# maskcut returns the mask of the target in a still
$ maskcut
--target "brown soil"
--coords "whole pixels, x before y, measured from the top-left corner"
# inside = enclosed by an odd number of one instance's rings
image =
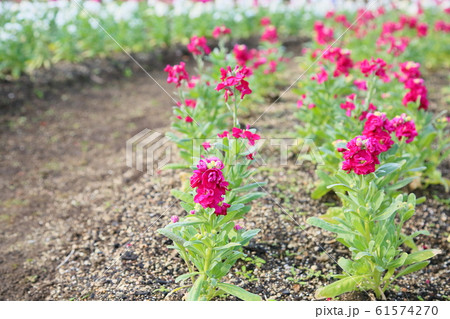
[[[31,98],[2,110],[0,156],[0,300],[162,300],[175,287],[174,278],[185,270],[180,258],[167,248],[168,240],[156,233],[156,229],[164,226],[173,214],[181,214],[182,209],[169,191],[180,186],[179,172],[163,171],[152,177],[125,166],[125,141],[144,128],[165,132],[170,122],[172,100],[141,71],[130,77],[104,77],[99,81],[53,91],[43,99]],[[268,181],[264,189],[269,195],[255,204],[243,227],[262,228],[261,234],[244,250],[254,261],[239,261],[227,280],[269,299],[284,300],[311,300],[318,286],[331,282],[330,274],[339,272],[334,260],[347,254],[346,250],[327,233],[305,223],[307,217],[323,213],[334,199],[331,195],[320,201],[313,201],[309,195],[316,178],[312,165],[278,167],[271,162],[253,178]],[[426,228],[432,236],[418,238],[418,244],[440,249],[444,252],[432,260],[428,267],[399,281],[387,295],[389,300],[447,300],[450,293],[448,247],[448,222],[449,206],[441,200],[446,197],[441,187],[432,187],[424,192],[428,198],[408,225],[411,231]],[[295,108],[295,96],[287,94],[258,121],[258,127],[264,136],[279,136],[285,127],[294,127],[297,123],[291,111]],[[171,94],[173,87],[166,85],[164,73],[152,71],[152,75]],[[370,295],[360,293],[341,297],[345,300],[370,300]],[[243,124],[257,118],[264,107],[259,107],[242,120]],[[443,166],[445,176],[450,177],[448,160]],[[169,298],[182,299],[185,289]],[[444,79],[435,90],[447,86]],[[259,263],[255,256],[265,261]]]

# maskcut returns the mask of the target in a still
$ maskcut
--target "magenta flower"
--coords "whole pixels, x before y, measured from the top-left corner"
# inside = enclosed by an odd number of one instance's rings
[[[391,80],[390,79],[386,72],[388,67],[386,62],[382,59],[381,58],[373,59],[372,57],[371,61],[365,60],[361,61],[359,64],[360,71],[367,77],[371,74],[375,74],[377,76],[385,82],[389,82]]]
[[[401,116],[396,116],[391,122],[395,130],[395,134],[397,138],[401,141],[404,136],[406,139],[406,143],[411,143],[418,134],[416,130],[415,124],[407,115],[403,113]]]
[[[238,231],[242,229],[244,229],[238,224],[237,223],[234,227],[235,230]]]
[[[315,37],[316,42],[321,45],[324,45],[334,40],[334,34],[333,29],[325,27],[325,25],[320,21],[316,21],[314,24],[314,31],[316,32]]]
[[[276,27],[272,25],[270,25],[265,28],[264,32],[261,37],[261,41],[265,41],[271,43],[276,43],[278,40],[278,35]]]
[[[213,37],[217,39],[218,38],[220,37],[231,33],[231,30],[222,25],[223,26],[219,26],[215,27],[212,33]]]
[[[340,107],[342,109],[346,110],[346,114],[349,118],[350,117],[352,112],[355,108],[355,104],[352,102],[355,100],[356,96],[357,95],[353,93],[348,96],[347,95],[346,102],[341,104]]]
[[[185,65],[184,61],[179,63],[181,64],[172,66],[168,65],[165,67],[164,71],[168,73],[167,83],[176,83],[176,87],[180,87],[182,83],[183,80],[189,81],[189,75],[185,69]]]
[[[355,80],[353,81],[355,82],[353,82],[356,87],[360,90],[362,90],[366,91],[368,89],[367,86],[367,82],[365,80],[361,80],[357,79]]]
[[[227,215],[227,209],[230,205],[223,202],[229,183],[224,178],[222,171],[224,167],[223,163],[217,157],[211,157],[209,158],[200,160],[197,166],[198,169],[193,172],[193,175],[190,179],[190,184],[192,188],[196,188],[196,194],[193,201],[200,204],[204,208],[213,208],[216,215]]]
[[[252,90],[249,87],[249,83],[246,81],[244,79],[251,74],[251,70],[243,65],[240,69],[237,65],[233,71],[229,65],[226,69],[222,68],[221,71],[222,76],[221,78],[222,82],[217,85],[216,90],[219,91],[223,89],[225,90],[224,96],[226,101],[228,100],[228,97],[234,95],[234,90],[240,91],[241,95],[241,99],[243,99],[245,95],[251,94]]]
[[[328,74],[326,70],[322,67],[321,68],[320,72],[316,74],[311,77],[312,80],[316,80],[318,84],[321,84],[328,80]]]
[[[404,76],[398,76],[400,82],[407,82],[405,81],[409,79],[420,78],[421,76],[420,67],[420,63],[418,63],[411,61],[406,61],[408,62],[401,63],[399,64],[401,72],[402,72]]]
[[[419,23],[416,28],[417,29],[417,33],[418,37],[425,37],[427,35],[428,31],[428,25],[425,23]]]
[[[200,37],[194,36],[190,39],[190,43],[187,45],[188,51],[195,55],[210,54],[211,50],[207,45],[207,41],[205,37]]]
[[[245,66],[248,61],[252,59],[252,56],[251,51],[249,51],[246,45],[240,44],[236,44],[233,49],[233,53],[237,62],[240,66]]]
[[[350,57],[351,52],[349,50],[336,47],[330,47],[323,53],[323,58],[328,60],[336,64],[336,68],[333,74],[334,77],[339,77],[342,73],[345,77],[349,75],[349,70],[354,66],[353,61]]]
[[[196,107],[197,101],[193,99],[186,99],[185,102],[186,106],[194,109]]]
[[[262,17],[260,21],[260,24],[263,26],[267,26],[271,24],[271,21],[269,17]]]
[[[208,142],[203,142],[205,143],[202,143],[203,148],[206,150],[208,150],[211,146],[212,145]]]
[[[419,78],[414,79],[410,79],[406,80],[405,84],[405,88],[409,89],[409,93],[408,91],[403,98],[402,103],[406,106],[410,102],[415,102],[419,99],[419,109],[427,110],[429,103],[427,94],[428,94],[427,88],[424,84],[424,80]]]
[[[390,135],[394,130],[392,123],[387,119],[385,114],[377,112],[373,114],[371,113],[366,116],[366,120],[362,134],[367,137],[374,138],[378,143],[380,152],[384,152],[390,149],[394,143]]]
[[[379,153],[377,145],[378,143],[374,138],[363,136],[358,136],[347,143],[347,149],[343,153],[344,161],[341,168],[349,173],[352,171],[359,175],[366,175],[375,171],[375,165],[380,163],[377,156]]]
[[[171,221],[174,223],[177,223],[179,221],[179,217],[175,215],[171,217]]]

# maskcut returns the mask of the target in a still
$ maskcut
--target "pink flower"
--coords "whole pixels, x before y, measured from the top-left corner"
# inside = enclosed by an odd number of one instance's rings
[[[177,223],[179,221],[179,217],[175,215],[171,217],[171,221],[174,223]]]
[[[409,44],[410,40],[410,39],[406,37],[394,38],[396,37],[391,37],[390,40],[390,48],[388,49],[388,53],[392,53],[394,56],[398,56],[402,54],[406,49]]]
[[[343,74],[348,77],[349,71],[353,66],[353,62],[350,56],[350,51],[346,49],[342,49],[337,47],[330,47],[324,52],[323,57],[325,59],[335,63],[336,64],[336,68],[333,74],[334,77],[337,77]]]
[[[270,61],[267,69],[265,71],[264,69],[264,74],[268,74],[275,73],[277,69],[277,65],[278,65],[276,61],[272,60],[273,61]]]
[[[394,143],[391,138],[390,133],[394,131],[391,121],[387,119],[385,114],[377,112],[375,113],[370,113],[366,116],[366,120],[362,134],[367,137],[373,138],[378,142],[379,146],[379,151],[382,152],[389,150]]]
[[[243,130],[239,128],[233,127],[232,130],[232,136],[237,139],[242,137]]]
[[[332,18],[335,14],[335,11],[331,10],[327,12],[325,16],[326,19]]]
[[[185,69],[185,65],[184,61],[179,63],[181,64],[172,66],[168,65],[165,67],[164,71],[168,73],[167,83],[176,83],[176,87],[180,87],[183,80],[189,81],[189,75]]]
[[[223,138],[228,137],[229,133],[229,132],[225,130],[224,132],[220,134],[219,132],[218,136],[219,138]]]
[[[250,132],[249,130],[245,130],[242,135],[242,137],[247,139],[250,145],[255,145],[255,141],[260,140],[260,136],[258,134]]]
[[[216,89],[218,91],[225,89],[224,97],[226,102],[228,99],[228,97],[234,95],[234,90],[240,91],[241,95],[241,99],[243,99],[245,95],[251,94],[252,90],[249,87],[249,83],[244,80],[247,76],[251,74],[251,70],[243,65],[241,69],[237,65],[232,72],[231,67],[228,66],[227,69],[221,69],[222,78],[221,76],[222,83],[221,81],[217,86]]]
[[[413,78],[418,78],[421,76],[420,67],[420,63],[418,63],[411,61],[406,61],[408,62],[401,63],[399,64],[401,72],[405,75],[403,76],[399,76],[399,81],[402,82],[406,82],[406,80]]]
[[[306,95],[304,94],[302,95],[301,95],[299,100],[297,102],[297,108],[299,108],[303,106],[304,100],[305,98],[306,100]]]
[[[200,160],[197,166],[197,170],[194,171],[190,181],[191,188],[196,188],[196,194],[193,201],[200,204],[204,208],[213,208],[216,215],[227,215],[227,209],[230,205],[223,202],[229,183],[224,178],[222,171],[224,167],[223,163],[217,157],[212,157]]]
[[[270,18],[266,16],[267,17],[262,17],[260,21],[260,24],[263,26],[267,26],[271,24],[271,22]]]
[[[184,122],[191,123],[193,122],[193,120],[190,116],[186,116],[184,120],[186,121]]]
[[[193,215],[197,212],[195,210],[191,210],[190,213],[192,215]]]
[[[365,60],[361,61],[359,64],[360,71],[367,77],[371,74],[375,74],[377,76],[385,82],[389,82],[391,80],[390,79],[386,72],[388,67],[386,62],[382,59],[381,58],[373,59],[372,57],[371,61]]]
[[[435,31],[441,31],[445,33],[449,33],[450,31],[450,23],[446,23],[445,21],[441,20],[438,21],[437,20],[434,27]]]
[[[316,105],[313,103],[309,103],[311,104],[308,104],[307,108],[308,106],[308,109],[310,109],[316,108]]]
[[[415,103],[419,99],[419,109],[427,110],[429,103],[427,96],[427,89],[424,84],[424,80],[419,78],[414,79],[410,79],[406,80],[405,84],[405,88],[409,89],[409,92],[406,93],[402,101],[403,105],[407,106],[408,103],[411,102]]]
[[[235,230],[238,231],[242,229],[243,229],[240,225],[236,224],[234,227]]]
[[[355,104],[352,102],[347,100],[346,102],[341,104],[340,107],[342,109],[346,110],[346,114],[349,118],[351,116],[351,112],[355,109]]]
[[[194,36],[190,39],[190,43],[187,45],[188,51],[195,55],[208,54],[212,51],[211,50],[207,45],[207,41],[205,37],[200,37]]]
[[[375,165],[380,163],[377,156],[379,153],[377,147],[378,142],[374,138],[364,136],[358,136],[353,139],[347,143],[347,149],[343,153],[344,161],[341,168],[349,173],[352,171],[359,175],[366,175],[375,171]]]
[[[343,15],[340,15],[336,16],[334,20],[338,23],[341,23],[344,27],[349,28],[351,25],[346,16],[342,14]]]
[[[264,32],[261,37],[261,41],[265,41],[271,43],[276,43],[278,40],[278,35],[276,27],[272,25],[268,25],[270,26],[266,26]]]
[[[406,143],[411,143],[418,134],[416,130],[415,123],[407,117],[407,115],[403,113],[401,116],[397,116],[391,121],[394,128],[396,137],[401,141],[404,136],[406,139]]]
[[[248,60],[249,61],[252,57],[250,51],[248,50],[246,45],[241,44],[241,45],[236,44],[233,49],[233,53],[237,62],[240,66],[245,66]]]
[[[195,87],[199,82],[200,81],[200,77],[198,76],[192,76],[190,80],[188,82],[188,88],[191,89]]]
[[[202,143],[203,148],[206,150],[208,150],[211,146],[212,145],[208,142],[203,142],[205,143]]]
[[[315,75],[313,75],[311,79],[314,80],[315,80],[319,83],[317,84],[321,84],[328,80],[328,74],[326,70],[322,67],[321,66],[321,71]]]
[[[196,100],[192,99],[186,99],[185,102],[186,106],[189,107],[193,108],[193,109],[195,108],[197,103]]]
[[[325,27],[325,25],[320,21],[316,21],[314,24],[314,29],[316,33],[316,34],[315,38],[317,43],[321,45],[324,45],[334,40],[334,34],[333,29]]]
[[[367,82],[365,80],[361,80],[357,79],[355,80],[353,81],[355,82],[353,82],[356,87],[360,90],[362,90],[366,91],[368,89],[367,86]]]
[[[223,26],[219,26],[215,27],[212,33],[213,37],[217,39],[218,38],[220,37],[231,33],[231,30],[222,25]]]
[[[419,23],[417,26],[417,31],[418,37],[425,37],[427,35],[428,29],[428,25],[425,23]]]
[[[354,101],[356,97],[356,94],[353,93],[348,96],[347,95],[346,102],[341,104],[340,107],[342,109],[346,110],[346,115],[350,117],[351,116],[351,112],[355,109],[355,104],[351,101]]]
[[[254,160],[254,155],[255,154],[251,153],[247,155],[246,154],[246,158],[250,160]]]

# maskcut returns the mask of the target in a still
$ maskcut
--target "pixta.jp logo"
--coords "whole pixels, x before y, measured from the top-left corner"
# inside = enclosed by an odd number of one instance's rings
[[[161,169],[165,165],[169,163],[171,154],[170,140],[162,133],[150,130],[151,129],[145,129],[126,141],[126,165],[131,168],[134,168],[139,171],[144,172],[150,175],[153,175],[155,170]]]

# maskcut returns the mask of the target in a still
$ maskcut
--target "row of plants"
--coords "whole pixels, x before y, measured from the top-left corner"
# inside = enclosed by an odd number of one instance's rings
[[[166,135],[179,147],[182,163],[165,165],[165,168],[192,168],[192,176],[184,181],[181,189],[172,191],[172,195],[179,199],[186,216],[171,216],[171,223],[158,231],[173,241],[171,248],[176,249],[187,266],[188,272],[179,276],[175,281],[185,283],[172,292],[187,288],[186,300],[208,300],[228,294],[244,300],[261,300],[260,296],[251,293],[237,286],[222,281],[237,260],[246,256],[241,249],[258,233],[260,229],[244,229],[241,223],[251,208],[251,203],[266,194],[257,190],[266,184],[253,179],[255,171],[252,167],[256,150],[257,141],[261,138],[253,128],[240,126],[238,115],[246,103],[254,103],[260,101],[279,84],[277,79],[284,68],[285,54],[278,37],[278,31],[269,18],[264,17],[258,30],[260,34],[260,46],[252,50],[241,44],[237,44],[230,51],[224,45],[232,31],[225,26],[217,26],[212,33],[218,40],[218,47],[211,49],[205,37],[193,36],[187,46],[196,61],[195,76],[188,73],[183,62],[177,65],[169,65],[164,69],[168,74],[167,82],[176,85],[179,101],[174,108],[174,119],[171,132]]]
[[[210,37],[212,29],[217,25],[227,25],[232,31],[233,40],[246,38],[255,35],[254,28],[263,16],[270,16],[272,24],[277,27],[280,36],[309,36],[308,32],[316,18],[323,15],[336,4],[332,1],[321,1],[312,7],[307,0],[292,0],[288,2],[280,0],[263,1],[243,0],[233,1],[223,0],[207,1],[187,0],[165,1],[161,0],[139,1],[109,1],[81,0],[71,1],[59,0],[44,2],[40,1],[0,2],[0,78],[15,79],[42,67],[46,68],[61,61],[77,63],[89,58],[108,57],[124,50],[130,53],[151,52],[159,48],[167,48],[179,43],[186,44],[193,35]],[[363,3],[355,3],[351,1],[339,1],[338,5],[345,9],[344,13],[335,17],[340,23],[334,26],[336,34],[346,29],[355,16],[355,8],[365,7]],[[440,7],[433,6],[424,10],[428,29],[434,29],[449,33],[449,26]],[[420,38],[413,41],[409,46],[416,46],[417,50],[428,64],[438,66],[443,57],[432,53]],[[363,51],[373,47],[372,43],[367,49],[359,47],[357,39],[365,35],[362,31],[345,37],[349,48]],[[448,56],[449,48],[441,42],[431,40],[427,43]],[[389,11],[386,16],[394,16],[395,12]],[[424,32],[424,27],[421,23],[419,32]],[[416,51],[408,50],[414,57]],[[381,27],[376,24],[370,27]]]
[[[404,232],[404,225],[415,214],[417,204],[425,201],[407,189],[423,188],[432,183],[442,184],[448,191],[448,182],[439,171],[439,164],[450,155],[450,144],[448,118],[444,113],[435,114],[429,111],[428,91],[422,76],[421,63],[404,59],[417,47],[407,45],[401,50],[392,50],[391,46],[381,46],[370,53],[364,52],[373,45],[373,38],[386,36],[387,13],[380,10],[359,12],[358,27],[350,31],[356,34],[364,32],[363,38],[343,40],[339,46],[330,46],[335,40],[334,33],[344,18],[328,19],[314,23],[315,41],[305,52],[302,65],[315,65],[314,74],[301,82],[295,91],[299,94],[297,115],[302,123],[297,134],[305,139],[312,139],[321,151],[323,165],[318,166],[319,183],[312,196],[319,199],[332,189],[341,200],[341,205],[329,209],[324,216],[308,218],[308,223],[336,234],[336,239],[349,249],[348,256],[337,260],[344,273],[334,276],[339,280],[317,290],[316,298],[334,298],[343,293],[359,290],[373,291],[378,299],[385,299],[385,293],[396,279],[424,268],[439,251],[434,249],[419,249],[413,239],[429,233],[423,229],[410,234]],[[223,46],[232,31],[225,26],[216,27],[212,32],[219,42],[218,48],[210,49],[206,37],[194,36],[187,45],[197,64],[195,76],[188,73],[183,62],[166,68],[169,83],[173,83],[178,90],[179,103],[174,108],[172,132],[167,134],[178,146],[183,163],[168,165],[167,168],[191,168],[192,176],[183,180],[181,189],[172,191],[185,211],[185,216],[172,216],[171,223],[158,231],[172,240],[172,244],[186,264],[189,271],[175,279],[182,284],[175,291],[186,289],[186,300],[209,300],[229,294],[244,300],[260,300],[260,297],[241,288],[224,282],[224,278],[238,259],[245,256],[242,249],[260,230],[240,227],[253,202],[262,197],[265,183],[255,181],[253,162],[260,137],[253,128],[240,126],[238,116],[241,108],[260,101],[277,86],[277,80],[286,58],[278,38],[278,30],[267,16],[260,20],[261,45],[258,49],[250,50],[243,45],[236,45],[230,52]],[[413,16],[401,16],[398,24],[408,25],[415,18],[416,28],[427,15],[420,13]],[[419,36],[426,40],[430,36],[443,43],[444,32]],[[342,46],[355,44],[358,40],[362,49],[354,51]],[[386,20],[379,29],[377,19]],[[338,17],[338,13],[330,12],[327,17]]]
[[[431,249],[419,249],[413,241],[416,236],[429,234],[424,229],[411,233],[404,233],[404,225],[414,215],[416,206],[425,200],[407,191],[433,184],[442,184],[448,193],[450,181],[443,177],[438,167],[450,154],[449,118],[445,111],[436,114],[429,111],[428,89],[422,75],[421,63],[407,59],[414,57],[423,58],[428,56],[416,42],[441,43],[440,48],[449,44],[445,39],[447,31],[437,30],[426,32],[428,15],[419,10],[417,15],[397,15],[393,22],[383,9],[362,12],[339,46],[329,46],[335,40],[334,32],[343,26],[348,28],[350,24],[347,16],[329,12],[327,22],[317,21],[314,26],[315,41],[305,52],[305,65],[317,64],[311,77],[301,82],[296,90],[299,95],[297,116],[303,122],[298,132],[302,138],[312,139],[321,152],[322,165],[318,166],[317,174],[319,182],[311,197],[318,199],[331,190],[340,198],[340,206],[332,207],[322,216],[309,218],[308,223],[334,233],[338,242],[348,248],[349,257],[337,260],[343,272],[335,277],[339,280],[317,290],[316,298],[333,298],[343,293],[359,290],[373,291],[378,299],[386,300],[385,293],[396,279],[426,267],[439,250]],[[440,59],[444,50],[436,50],[433,58]]]
[[[291,10],[279,0],[265,5],[246,1],[235,2],[225,1],[196,1],[186,0],[170,2],[164,1],[70,1],[59,0],[46,2],[35,1],[9,2],[0,2],[0,78],[14,79],[25,73],[29,73],[36,69],[50,66],[61,61],[78,63],[90,58],[107,57],[124,50],[130,53],[151,52],[157,49],[170,47],[176,44],[187,44],[192,35],[211,37],[211,30],[217,25],[227,25],[231,30],[233,39],[248,38],[255,34],[254,29],[262,17],[270,14],[272,21],[282,35],[296,35],[305,21],[304,10]]]

